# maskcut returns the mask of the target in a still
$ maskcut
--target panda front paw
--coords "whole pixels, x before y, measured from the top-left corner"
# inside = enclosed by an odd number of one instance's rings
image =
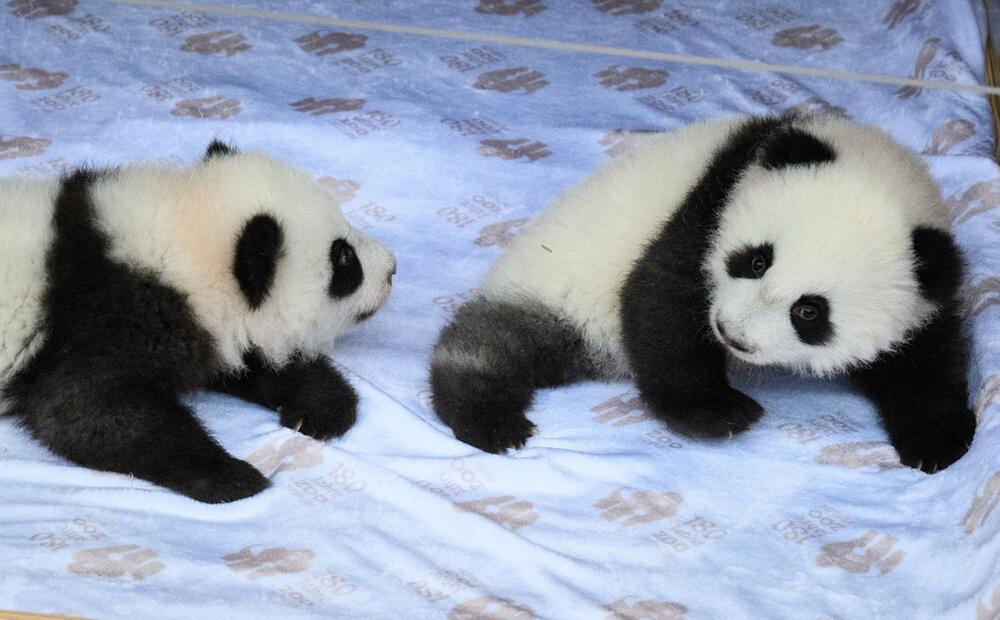
[[[535,432],[536,426],[522,414],[502,417],[486,418],[466,418],[452,427],[456,438],[463,442],[486,452],[497,454],[505,452],[509,449],[521,449]]]
[[[279,409],[281,425],[318,440],[326,440],[344,435],[355,424],[357,417],[357,397],[352,390],[348,393],[332,393],[304,394],[293,402],[286,403]]]
[[[162,481],[164,485],[170,487],[187,496],[198,501],[208,503],[228,503],[253,496],[270,486],[270,481],[249,463],[226,455],[226,458],[221,458],[210,464],[201,463],[191,468],[189,476],[180,476],[180,480],[170,481]],[[183,468],[179,467],[173,473],[174,477],[183,473]]]
[[[968,451],[975,433],[975,416],[972,411],[964,409],[952,415],[939,418],[941,422],[930,425],[925,421],[920,427],[909,427],[903,432],[899,430],[890,434],[891,441],[899,456],[902,464],[929,474],[933,474],[946,468],[958,460]]]
[[[764,411],[763,407],[750,397],[735,389],[727,387],[726,391],[694,401],[671,402],[659,408],[671,429],[690,437],[711,438],[728,438],[745,431],[763,415]]]

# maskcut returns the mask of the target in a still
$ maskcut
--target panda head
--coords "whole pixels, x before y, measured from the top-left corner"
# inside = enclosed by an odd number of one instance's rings
[[[238,151],[217,141],[211,144],[197,170],[201,191],[212,196],[211,202],[226,228],[222,237],[231,245],[221,249],[230,262],[220,277],[227,279],[217,287],[226,291],[227,316],[241,341],[236,348],[243,350],[252,347],[278,366],[294,354],[317,354],[327,350],[340,333],[373,315],[387,301],[397,261],[388,248],[349,224],[334,196],[314,178],[263,154]]]
[[[944,205],[922,162],[881,132],[843,119],[811,119],[782,127],[759,148],[754,161],[730,193],[704,263],[709,292],[709,324],[714,335],[735,358],[757,365],[776,365],[827,376],[872,362],[879,354],[894,349],[953,297],[961,279],[961,259],[948,231]]]

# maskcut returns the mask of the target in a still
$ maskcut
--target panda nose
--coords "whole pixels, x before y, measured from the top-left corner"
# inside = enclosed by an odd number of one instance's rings
[[[753,351],[749,346],[728,334],[724,327],[722,322],[716,319],[715,325],[718,332],[725,344],[738,351],[745,353],[752,353]]]

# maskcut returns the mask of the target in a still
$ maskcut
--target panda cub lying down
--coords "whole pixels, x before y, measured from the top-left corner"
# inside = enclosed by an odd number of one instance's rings
[[[759,403],[728,385],[727,356],[756,365],[775,365],[821,376],[845,375],[875,404],[889,438],[904,464],[930,472],[946,467],[966,453],[976,426],[967,401],[967,346],[962,334],[958,295],[963,263],[950,233],[945,206],[923,163],[881,131],[838,118],[750,118],[705,123],[643,138],[633,153],[615,160],[568,193],[528,226],[497,261],[476,294],[443,331],[433,353],[431,372],[432,400],[438,414],[460,440],[492,453],[523,446],[535,429],[525,415],[536,389],[580,380],[633,378],[649,410],[679,433],[721,438],[746,430],[764,413]]]
[[[78,170],[57,181],[0,180],[0,386],[3,409],[53,452],[86,467],[136,475],[204,502],[226,502],[253,495],[267,486],[269,481],[250,465],[232,456],[210,437],[179,398],[188,391],[209,387],[279,411],[281,424],[321,440],[343,434],[355,422],[357,394],[323,354],[339,333],[372,315],[388,298],[396,261],[388,249],[349,225],[331,196],[311,177],[261,154],[240,152],[214,141],[202,161],[183,169],[147,166],[105,170]]]

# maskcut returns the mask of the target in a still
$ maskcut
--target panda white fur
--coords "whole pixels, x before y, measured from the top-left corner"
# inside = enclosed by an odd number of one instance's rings
[[[319,439],[342,435],[355,421],[357,394],[323,355],[338,334],[374,313],[387,299],[396,263],[391,251],[348,224],[335,200],[311,177],[260,153],[244,153],[214,141],[202,161],[185,168],[139,166],[97,171],[84,168],[52,181],[1,180],[0,194],[0,387],[5,411],[55,453],[87,467],[136,475],[205,502],[233,501],[265,489],[269,481],[248,464],[227,454],[204,430],[179,398],[185,392],[207,386],[280,411],[281,423]]]
[[[942,199],[923,163],[882,131],[835,117],[749,117],[697,124],[677,131],[640,138],[634,151],[608,164],[546,210],[515,239],[486,277],[479,290],[441,334],[432,358],[431,379],[434,408],[459,439],[492,453],[522,446],[535,429],[525,415],[535,389],[583,379],[633,378],[649,410],[677,431],[694,436],[725,437],[746,429],[764,413],[760,405],[728,384],[726,373],[727,354],[752,364],[781,366],[821,376],[845,374],[876,404],[890,439],[905,464],[933,472],[960,458],[973,438],[975,419],[967,404],[967,346],[962,334],[956,293],[962,277],[962,258],[952,239]]]

